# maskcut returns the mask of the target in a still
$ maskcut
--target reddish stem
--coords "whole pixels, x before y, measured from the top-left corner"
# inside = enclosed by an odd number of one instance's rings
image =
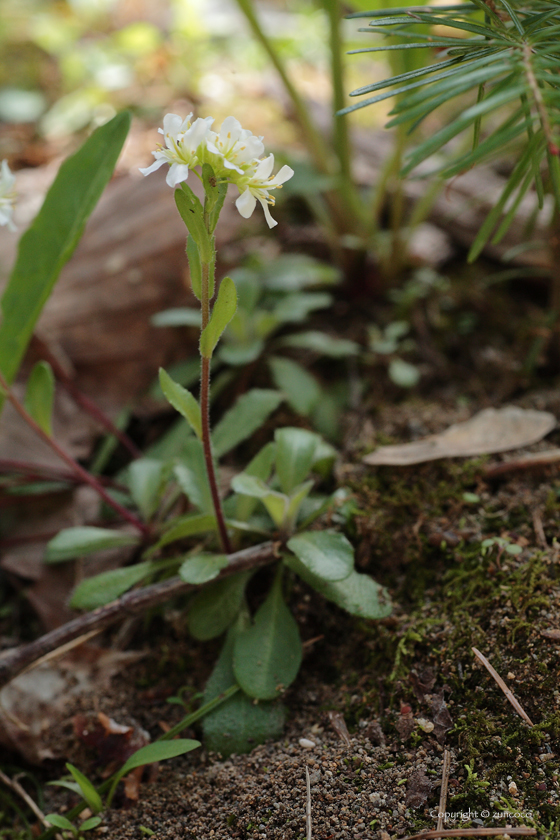
[[[88,472],[59,446],[57,442],[38,425],[9,387],[3,375],[0,372],[0,384],[14,408],[22,418],[36,433],[67,465],[82,482],[92,487],[104,501],[124,519],[130,523],[146,537],[150,534],[149,528],[134,515],[111,497],[96,478]]]

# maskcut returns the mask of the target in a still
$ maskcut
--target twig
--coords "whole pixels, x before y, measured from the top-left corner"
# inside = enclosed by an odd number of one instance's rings
[[[560,461],[560,449],[556,448],[531,454],[518,459],[490,464],[484,468],[484,473],[487,478],[493,478],[509,472],[551,465]]]
[[[443,829],[444,814],[446,810],[447,800],[450,765],[450,753],[448,749],[445,748],[443,760],[441,785],[440,796],[437,825],[436,830],[441,832]]]
[[[440,830],[432,830],[405,837],[403,840],[432,840],[432,838],[459,837],[467,837],[502,836],[506,835],[511,836],[525,835],[527,836],[536,835],[536,829],[523,826],[519,827],[485,828],[446,829]]]
[[[312,840],[312,832],[311,809],[311,799],[310,776],[309,771],[307,766],[305,767],[306,775],[306,840]]]
[[[536,508],[533,512],[533,526],[536,538],[541,548],[545,550],[548,549],[548,546],[541,516],[539,511]]]
[[[165,602],[171,598],[198,588],[200,586],[185,583],[179,576],[130,592],[106,605],[73,620],[29,643],[6,651],[0,658],[0,688],[31,665],[45,656],[78,638],[104,629],[126,616],[141,613],[149,608]],[[214,580],[219,580],[238,572],[259,567],[277,559],[278,543],[267,542],[229,555],[228,564]]]
[[[142,458],[142,453],[130,438],[116,426],[106,414],[88,397],[80,391],[63,365],[53,352],[46,341],[35,333],[32,340],[43,359],[50,364],[56,377],[77,404],[111,434],[116,437],[134,458]]]
[[[35,432],[82,481],[92,487],[104,501],[124,519],[134,526],[144,537],[148,536],[150,532],[148,527],[133,514],[110,496],[99,481],[62,449],[54,439],[44,431],[41,427],[27,411],[24,406],[12,391],[2,373],[0,373],[0,385],[14,408],[21,417]]]
[[[0,771],[0,781],[20,797],[27,805],[41,823],[48,828],[51,828],[50,824],[46,821],[45,816],[33,799],[28,794],[22,786],[15,780],[10,778]]]
[[[483,654],[479,650],[474,647],[471,648],[474,654],[485,667],[494,679],[511,704],[520,716],[526,722],[532,727],[533,724],[529,717],[506,684]]]

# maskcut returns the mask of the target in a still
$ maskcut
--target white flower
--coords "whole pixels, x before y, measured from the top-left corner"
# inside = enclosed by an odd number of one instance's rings
[[[189,169],[201,164],[199,154],[206,147],[200,148],[205,141],[213,121],[213,117],[199,118],[192,123],[192,112],[183,120],[177,114],[168,114],[164,117],[163,128],[158,131],[164,135],[166,148],[162,147],[152,153],[156,161],[150,166],[139,170],[145,175],[152,173],[166,163],[171,164],[166,179],[167,184],[173,188],[182,182],[187,180]]]
[[[225,169],[233,170],[241,175],[245,174],[248,165],[252,164],[264,154],[264,145],[261,137],[256,137],[249,129],[244,129],[236,118],[230,116],[225,119],[218,134],[214,132],[210,132],[206,142],[207,147],[210,152],[221,157],[220,162]],[[245,170],[241,167],[245,164]]]
[[[268,205],[275,205],[275,198],[269,194],[269,190],[279,188],[294,175],[294,171],[288,166],[283,166],[275,177],[271,174],[274,164],[274,157],[271,153],[267,158],[258,162],[254,171],[246,178],[240,178],[236,183],[241,194],[236,201],[236,206],[241,215],[245,218],[249,218],[252,214],[258,200],[262,206],[268,226],[272,228],[278,224],[271,216]]]
[[[3,160],[1,165],[0,180],[0,225],[6,225],[10,231],[16,232],[16,228],[12,220],[13,212],[13,207],[16,195],[14,188],[15,180],[15,176],[10,169],[7,160]]]

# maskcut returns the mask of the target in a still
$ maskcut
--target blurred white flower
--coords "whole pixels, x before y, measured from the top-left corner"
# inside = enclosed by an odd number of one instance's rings
[[[10,231],[16,232],[16,228],[12,220],[13,212],[13,208],[16,196],[14,188],[15,180],[15,176],[10,169],[7,160],[3,160],[1,165],[0,178],[0,225],[6,225]]]
[[[266,220],[270,229],[278,224],[272,217],[269,210],[269,205],[275,206],[275,198],[269,194],[269,190],[280,188],[288,180],[294,175],[294,171],[285,164],[274,177],[271,173],[274,165],[274,155],[270,154],[267,158],[258,162],[254,171],[235,181],[241,194],[236,201],[236,206],[241,215],[245,218],[249,218],[252,214],[258,200],[263,208]]]
[[[207,148],[212,153],[221,157],[221,163],[225,169],[235,171],[241,175],[245,174],[247,167],[261,157],[264,153],[264,145],[261,137],[254,136],[251,131],[243,128],[236,118],[231,116],[224,119],[219,133],[211,131],[206,141]]]
[[[164,135],[166,148],[162,147],[152,153],[156,161],[149,167],[139,169],[145,176],[158,169],[165,163],[171,164],[166,179],[167,184],[173,188],[182,182],[187,180],[189,170],[195,167],[203,162],[198,155],[206,149],[204,144],[214,119],[210,117],[197,119],[191,123],[192,113],[183,120],[177,114],[168,114],[164,117],[163,128],[158,131]]]

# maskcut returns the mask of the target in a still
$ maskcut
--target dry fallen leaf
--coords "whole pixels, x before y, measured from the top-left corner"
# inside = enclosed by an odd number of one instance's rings
[[[442,432],[413,442],[379,447],[376,451],[363,458],[364,463],[371,465],[385,465],[406,466],[443,458],[456,457],[468,457],[517,449],[538,442],[556,426],[556,419],[552,413],[510,406],[498,409],[485,409],[465,422],[454,424]]]

